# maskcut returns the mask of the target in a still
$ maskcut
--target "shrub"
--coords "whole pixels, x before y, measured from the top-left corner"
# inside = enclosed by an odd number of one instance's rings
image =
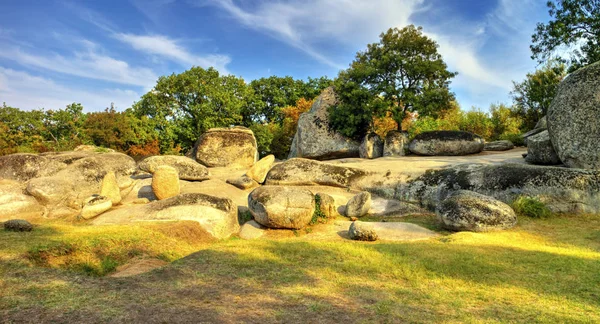
[[[499,140],[508,140],[512,142],[515,146],[525,146],[525,144],[522,134],[504,134],[499,137]]]
[[[533,218],[546,218],[551,217],[552,213],[544,203],[540,201],[536,198],[524,196],[521,196],[515,200],[512,205],[513,208],[518,215],[525,216]]]

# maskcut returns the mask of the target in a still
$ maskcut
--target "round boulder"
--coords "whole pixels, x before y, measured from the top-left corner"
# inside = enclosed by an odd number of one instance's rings
[[[204,133],[198,140],[193,151],[193,155],[198,162],[208,167],[240,167],[247,168],[252,166],[258,159],[257,143],[253,133],[250,129],[243,127],[234,127],[230,128],[213,128]]]
[[[204,166],[193,160],[185,156],[169,155],[164,156],[151,156],[139,162],[138,167],[139,170],[150,173],[154,173],[157,167],[164,165],[170,166],[178,170],[179,178],[183,180],[200,181],[209,179],[209,170]]]
[[[158,166],[153,174],[151,187],[156,197],[160,200],[165,199],[176,196],[180,193],[179,177],[176,169],[172,167],[168,166]]]
[[[346,213],[345,211],[347,217],[361,217],[367,214],[371,207],[372,202],[371,199],[371,194],[368,192],[361,192],[353,197],[347,202],[346,207]]]
[[[455,231],[467,231],[480,232],[512,228],[517,222],[517,217],[513,209],[505,203],[491,197],[474,192],[465,190],[459,190],[452,194],[439,204],[436,212],[444,228]]]
[[[405,156],[408,152],[408,146],[409,142],[408,137],[408,133],[394,130],[387,132],[385,139],[385,142],[383,150],[383,156]]]
[[[359,147],[359,154],[360,158],[371,159],[379,158],[383,156],[383,148],[384,144],[380,136],[375,133],[368,133],[364,138]]]
[[[8,231],[16,231],[21,232],[28,231],[26,232],[32,231],[33,227],[33,225],[27,221],[22,219],[13,219],[5,222],[4,223],[4,229]]]
[[[514,144],[511,141],[507,140],[498,140],[500,141],[488,142],[490,143],[485,143],[484,147],[484,151],[503,151],[510,150],[514,148]]]
[[[355,221],[350,224],[348,234],[351,240],[368,241],[375,241],[378,239],[378,235],[372,225],[367,223],[358,221]]]
[[[432,131],[430,132],[425,132],[418,135],[410,142],[409,148],[411,152],[418,155],[431,156],[459,156],[480,153],[484,147],[484,140],[479,136],[468,132],[458,131]]]
[[[559,158],[566,166],[574,168],[600,170],[600,145],[598,141],[600,137],[600,62],[597,62],[574,72],[560,83],[555,97],[548,110],[547,120],[549,136]]]
[[[299,188],[272,186],[265,186],[255,189],[248,197],[248,207],[257,222],[269,228],[300,229],[308,225],[312,218],[315,210],[315,200],[314,196],[309,190]]]

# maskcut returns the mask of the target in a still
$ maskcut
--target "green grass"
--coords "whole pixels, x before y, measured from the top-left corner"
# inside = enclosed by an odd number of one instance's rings
[[[551,217],[552,213],[544,203],[535,198],[524,196],[520,196],[512,203],[512,207],[519,216],[525,216],[535,218],[546,218]]]
[[[402,322],[491,323],[512,322],[529,323],[600,322],[600,215],[556,216],[547,219],[520,218],[517,227],[506,231],[487,233],[446,233],[438,239],[414,242],[309,241],[299,237],[277,240],[246,241],[235,239],[212,243],[195,241],[192,226],[170,225],[169,229],[156,226],[93,227],[58,224],[42,225],[30,233],[0,233],[0,317],[9,321],[116,322],[333,322]],[[110,268],[128,258],[127,250],[138,254],[175,260],[170,266],[143,275],[127,278],[107,278],[69,267],[65,254],[74,260],[87,254],[101,269]],[[41,267],[29,254],[35,252],[52,251],[51,262]],[[409,217],[408,221],[435,228],[435,217]]]

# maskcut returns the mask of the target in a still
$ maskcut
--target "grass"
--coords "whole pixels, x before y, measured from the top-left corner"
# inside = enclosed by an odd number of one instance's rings
[[[518,226],[508,231],[485,233],[445,233],[441,238],[415,242],[307,241],[297,237],[279,240],[246,241],[235,239],[212,243],[197,241],[192,225],[98,227],[57,224],[42,225],[30,233],[0,233],[0,318],[8,321],[109,322],[334,322],[435,322],[458,323],[466,322],[585,323],[600,322],[600,215],[564,216],[543,219],[520,218]],[[125,261],[132,250],[142,254],[174,261],[170,266],[143,275],[127,278],[109,278],[70,267],[64,255],[75,259],[87,255],[103,270]],[[39,246],[47,246],[52,255],[48,264],[41,266],[29,254],[44,251]],[[434,217],[413,217],[406,220],[432,228],[436,227]],[[112,258],[105,267],[102,263],[107,255]]]
[[[516,213],[521,216],[525,216],[535,218],[546,218],[551,217],[552,213],[548,207],[542,202],[535,198],[524,196],[520,196],[511,204]]]

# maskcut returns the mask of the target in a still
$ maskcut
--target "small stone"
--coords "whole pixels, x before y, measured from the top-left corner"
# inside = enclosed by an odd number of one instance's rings
[[[319,207],[322,214],[324,215],[328,218],[333,218],[337,217],[338,213],[336,208],[335,201],[333,197],[327,194],[323,193],[317,193],[314,198],[319,200]]]
[[[87,199],[86,200],[82,209],[80,216],[84,219],[90,219],[95,217],[103,213],[108,210],[113,206],[112,201],[108,197],[95,195]]]
[[[367,214],[371,207],[371,194],[368,192],[361,192],[355,196],[350,199],[346,205],[346,216],[351,217],[361,217]]]
[[[348,232],[350,239],[354,240],[365,241],[376,241],[378,238],[378,236],[374,229],[370,224],[363,222],[357,221],[353,221],[350,227]]]
[[[352,221],[356,221],[359,219],[356,217],[350,217],[350,220]]]
[[[158,166],[153,174],[151,187],[156,197],[160,200],[170,198],[179,195],[180,189],[179,177],[176,169],[169,166],[164,165],[162,166]]]
[[[251,220],[242,225],[239,233],[239,237],[242,239],[246,240],[250,240],[259,238],[263,236],[266,228],[255,221]]]
[[[257,162],[247,171],[246,176],[260,184],[264,183],[267,175],[273,165],[275,159],[274,155],[268,155]]]
[[[32,231],[33,227],[33,225],[27,221],[22,219],[14,219],[4,222],[4,229],[8,231],[24,232],[27,231],[27,232]]]
[[[250,178],[246,175],[236,178],[228,179],[226,182],[242,190],[251,189],[258,187],[259,185],[256,181]]]
[[[100,196],[108,197],[111,201],[112,205],[116,205],[120,203],[122,198],[121,197],[120,188],[119,188],[115,173],[112,171],[107,172],[102,181],[101,187]]]

